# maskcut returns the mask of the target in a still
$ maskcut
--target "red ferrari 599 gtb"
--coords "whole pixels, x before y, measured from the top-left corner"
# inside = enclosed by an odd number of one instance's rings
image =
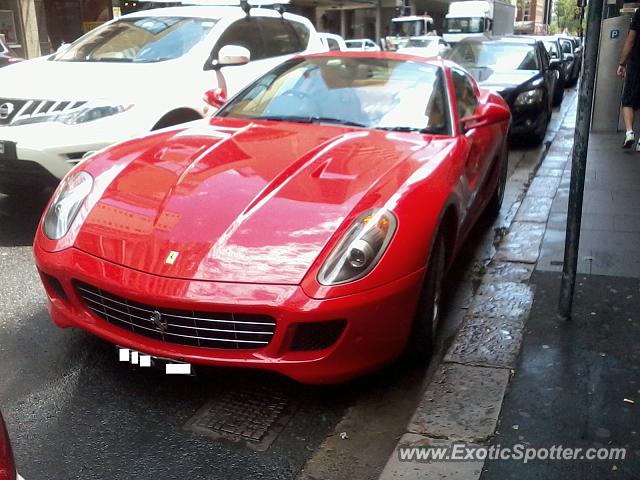
[[[70,172],[55,193],[37,231],[34,248],[37,265],[50,300],[50,312],[57,326],[82,328],[113,343],[154,356],[205,365],[261,368],[276,371],[304,383],[338,383],[382,366],[409,349],[415,356],[428,356],[438,321],[441,279],[475,221],[486,210],[500,210],[507,171],[507,134],[510,123],[510,111],[500,96],[480,89],[467,72],[451,62],[387,53],[334,53],[299,57],[282,64],[233,97],[212,119],[122,143],[93,155]]]

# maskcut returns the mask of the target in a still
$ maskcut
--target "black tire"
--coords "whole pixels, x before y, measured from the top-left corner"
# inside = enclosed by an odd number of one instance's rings
[[[487,205],[485,212],[488,217],[495,218],[499,213],[503,203],[506,186],[508,170],[508,149],[505,141],[501,154],[500,163],[497,167],[497,172],[499,175],[499,180],[491,199]]]
[[[175,126],[184,123],[196,120],[203,119],[197,112],[188,110],[179,110],[174,112],[169,113],[163,117],[156,123],[152,129],[152,131],[164,128]]]
[[[553,102],[552,102],[554,107],[556,107],[560,106],[563,100],[564,94],[564,82],[559,79],[557,83],[554,91]]]
[[[445,245],[443,236],[439,234],[433,245],[428,267],[425,276],[412,327],[405,352],[405,356],[412,362],[421,363],[428,363],[433,353],[441,311],[442,283],[445,271]]]

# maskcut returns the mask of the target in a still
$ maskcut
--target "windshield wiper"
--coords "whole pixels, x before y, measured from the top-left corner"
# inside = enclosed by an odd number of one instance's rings
[[[298,116],[280,115],[266,115],[268,116],[250,117],[249,118],[257,120],[280,121],[292,122],[297,123],[312,123],[312,119],[309,117]]]
[[[367,125],[361,123],[348,120],[334,118],[328,117],[320,117],[316,116],[310,118],[311,122],[316,123],[333,123],[348,126],[363,127],[367,127]]]
[[[360,123],[347,120],[328,117],[310,116],[293,116],[281,115],[281,116],[274,115],[270,116],[253,117],[259,120],[284,121],[299,123],[333,123],[347,126],[366,127],[366,125]]]
[[[423,134],[440,134],[442,133],[434,129],[428,127],[422,128],[403,126],[396,126],[394,127],[376,127],[376,129],[387,131],[402,132],[417,132]]]

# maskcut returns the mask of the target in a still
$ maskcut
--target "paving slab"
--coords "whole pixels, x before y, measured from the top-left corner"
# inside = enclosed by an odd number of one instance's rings
[[[500,262],[492,261],[487,268],[487,272],[483,278],[483,282],[527,282],[530,278],[534,268],[532,264],[509,262]]]
[[[532,182],[527,192],[527,196],[537,196],[553,198],[555,195],[560,183],[560,177],[536,177]]]
[[[523,336],[524,324],[509,318],[485,318],[467,315],[450,349],[445,357],[445,361],[478,366],[490,366],[504,368],[515,368]]]
[[[533,299],[533,289],[528,284],[511,282],[493,283],[488,278],[486,283],[481,285],[455,339],[445,357],[445,361],[474,365],[494,366],[505,368],[511,368],[516,365],[524,328],[524,324],[529,313],[531,303]]]
[[[501,244],[494,259],[498,261],[507,261],[525,263],[535,263],[539,254],[540,246],[545,229],[545,225],[537,223],[521,222],[512,222],[511,228]]]
[[[536,176],[543,177],[543,176],[562,177],[564,172],[564,169],[560,168],[549,168],[545,166],[543,167],[542,167],[536,172]]]
[[[529,312],[529,307],[532,301],[533,292],[530,286],[521,283],[511,282],[493,283],[488,279],[482,283],[475,296],[469,310],[469,314],[486,318],[507,318],[524,322]]]
[[[510,376],[510,371],[502,368],[490,368],[447,363],[440,366],[408,426],[408,432],[439,438],[468,442],[482,442],[488,439],[495,430],[500,408]]]
[[[480,477],[484,461],[434,461],[430,462],[404,461],[399,460],[398,450],[396,449],[379,478],[381,480],[441,480],[445,479],[456,480],[476,480]],[[449,441],[432,439],[424,436],[409,433],[402,436],[397,447],[453,447],[453,442]]]
[[[519,222],[529,222],[546,223],[550,212],[553,199],[549,197],[543,197],[527,195],[524,199],[514,219]]]

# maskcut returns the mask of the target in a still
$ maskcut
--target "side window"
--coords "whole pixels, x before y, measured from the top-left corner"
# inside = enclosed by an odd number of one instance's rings
[[[334,39],[330,38],[327,38],[327,42],[329,50],[332,51],[339,51],[340,49],[338,42]]]
[[[478,105],[478,101],[471,81],[465,73],[456,69],[452,69],[452,77],[454,89],[454,93],[458,112],[459,119],[469,116],[474,114]]]
[[[549,61],[549,56],[545,48],[538,48],[539,53],[540,51],[540,56],[542,68],[543,70],[547,70],[549,68],[549,64],[550,60]]]
[[[267,57],[275,57],[295,53],[305,50],[290,22],[284,19],[272,18],[266,18],[262,17],[260,20],[260,25],[264,39]]]
[[[304,24],[297,21],[289,21],[290,24],[297,36],[300,44],[300,51],[306,50],[309,42],[310,36],[310,32],[308,28]]]
[[[571,42],[567,40],[563,41],[562,42],[562,49],[563,53],[571,54],[573,53],[572,50]]]
[[[235,22],[229,26],[219,39],[212,52],[211,59],[216,59],[220,48],[226,45],[238,45],[247,48],[251,54],[251,61],[265,58],[264,43],[262,39],[258,25],[258,21],[254,18],[246,18]]]

